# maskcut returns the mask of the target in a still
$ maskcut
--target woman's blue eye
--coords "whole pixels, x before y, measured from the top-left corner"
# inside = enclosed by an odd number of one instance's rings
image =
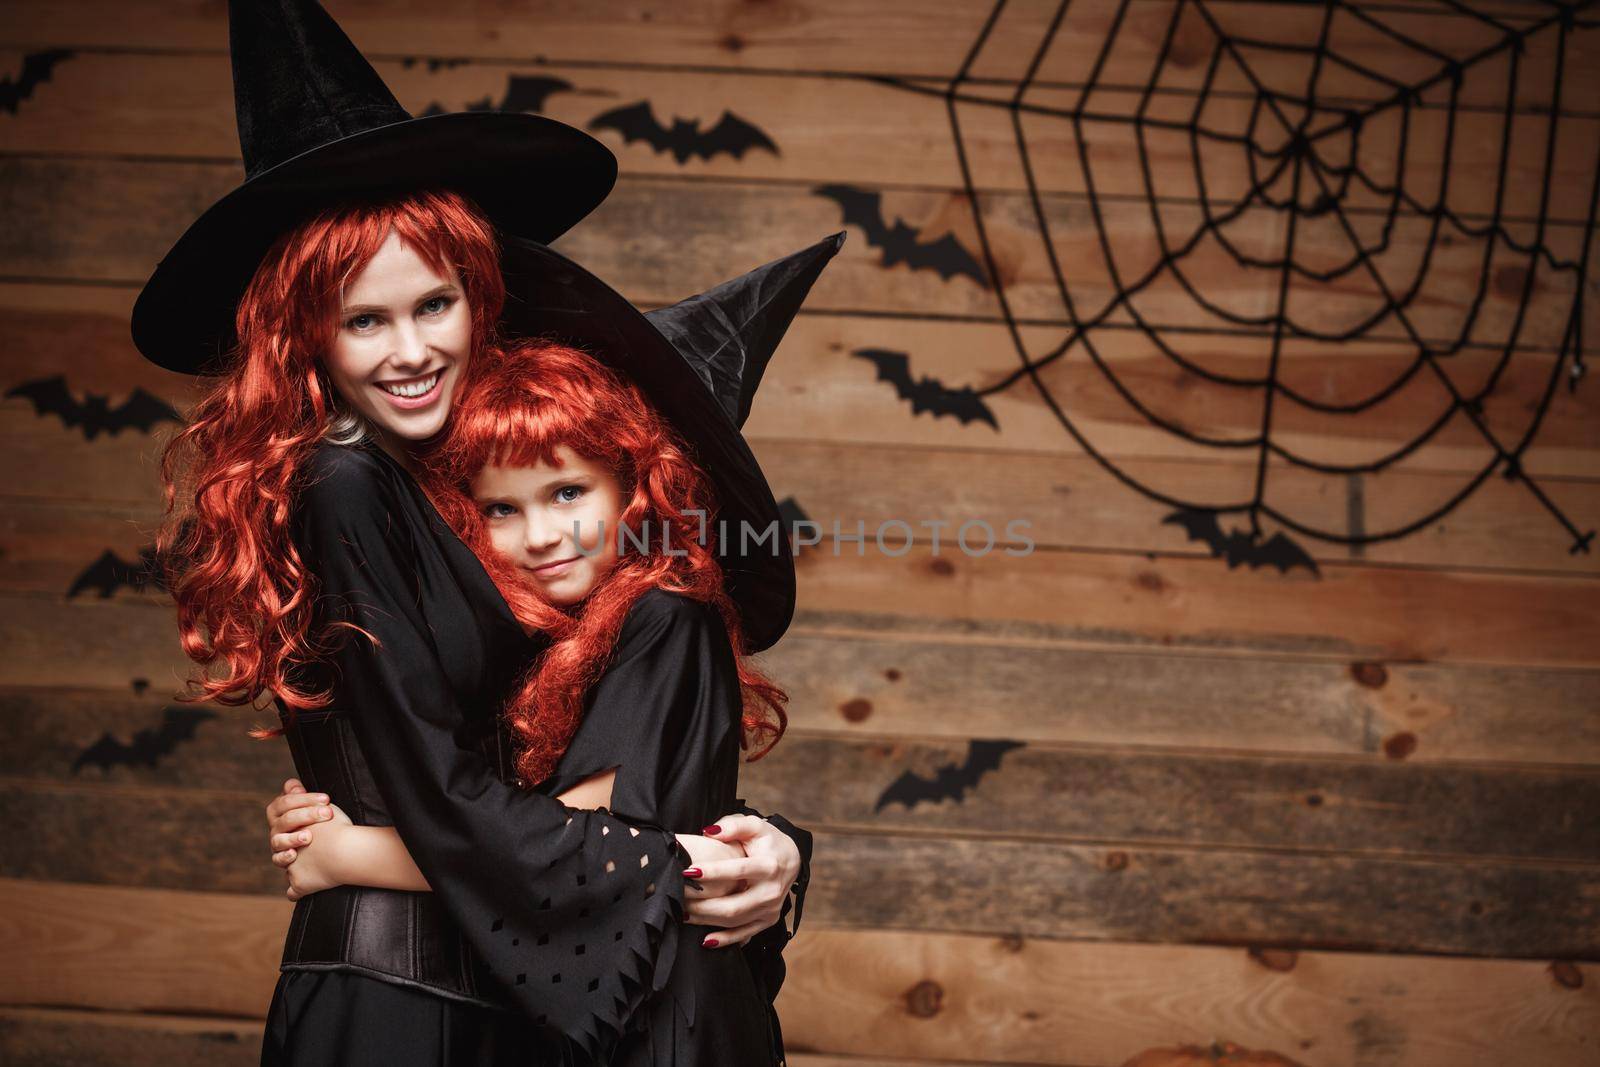
[[[499,508],[509,508],[510,506],[501,502],[495,502],[485,506],[483,510],[486,517],[494,518],[505,517],[502,513],[495,512]]]
[[[364,329],[358,324],[362,321],[374,318],[371,314],[362,314],[353,317],[346,322],[347,327],[358,332]]]
[[[556,494],[557,498],[560,502],[572,502],[578,498],[577,496],[567,497],[561,495],[569,490],[573,490],[580,495],[585,491],[584,487],[576,485],[567,485],[558,489]]]
[[[437,296],[425,302],[423,306],[425,310],[436,303],[440,304],[436,311],[430,313],[441,313],[449,307],[452,301],[447,296]]]

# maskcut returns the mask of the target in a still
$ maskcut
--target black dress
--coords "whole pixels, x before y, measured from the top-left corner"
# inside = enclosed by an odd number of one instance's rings
[[[725,751],[728,742],[710,724],[726,703],[726,678],[670,672],[653,683],[671,687],[665,699],[649,699],[637,688],[646,681],[626,660],[607,686],[597,686],[590,707],[596,716],[559,771],[580,766],[603,749],[621,768],[615,811],[578,811],[512,782],[497,711],[512,678],[540,648],[523,633],[480,564],[434,510],[409,473],[375,446],[318,446],[295,504],[293,535],[304,564],[318,578],[318,619],[359,625],[378,642],[346,632],[329,656],[296,677],[302,684],[331,689],[332,703],[285,719],[299,776],[314,790],[326,792],[360,825],[393,825],[434,891],[430,895],[345,886],[304,898],[295,905],[281,973],[267,1019],[262,1064],[422,1065],[676,1062],[671,1057],[694,1042],[725,1036],[780,1058],[770,1001],[782,979],[783,922],[754,939],[748,950],[709,950],[682,942],[710,931],[681,925],[683,869],[688,860],[672,831],[678,826],[691,833],[725,811],[751,810],[732,800],[732,769],[707,760],[694,797],[664,779],[665,793],[648,789],[652,774],[632,712],[658,707],[700,740],[669,750],[663,727],[654,756],[664,768]],[[629,618],[629,639],[647,637],[646,655],[635,662],[664,664],[657,642],[693,644],[699,656],[715,657],[714,637],[701,627],[656,627],[679,610],[672,598],[652,595]],[[810,836],[773,816],[771,821],[796,839],[805,861],[793,904],[797,924],[809,859]],[[717,1035],[694,1024],[710,996],[730,998],[718,1007]],[[689,692],[725,703],[700,707]],[[631,731],[607,745],[612,730]]]
[[[586,695],[584,717],[554,774],[537,788],[546,794],[557,795],[595,774],[616,768],[609,811],[629,821],[658,825],[675,832],[694,833],[737,805],[742,703],[735,659],[722,619],[712,606],[673,592],[653,588],[631,606],[606,671]],[[782,1060],[769,976],[740,949],[705,950],[698,943],[710,930],[682,924],[674,933],[681,941],[667,985],[635,1015],[613,1062],[631,1066],[723,1064],[760,1067]]]

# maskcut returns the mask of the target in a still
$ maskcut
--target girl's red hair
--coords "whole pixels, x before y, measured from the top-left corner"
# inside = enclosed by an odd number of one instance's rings
[[[302,467],[322,437],[363,433],[360,420],[344,410],[318,356],[330,349],[339,327],[342,289],[365,268],[393,231],[439,274],[457,273],[472,317],[472,359],[492,347],[505,296],[495,230],[470,200],[452,191],[421,191],[391,198],[330,206],[280,237],[263,258],[238,305],[235,322],[236,341],[224,374],[208,383],[187,424],[165,447],[161,463],[166,513],[156,544],[176,603],[181,647],[202,669],[190,680],[188,699],[247,705],[265,692],[275,693],[291,709],[321,707],[329,694],[303,691],[290,681],[294,667],[323,655],[327,648],[309,635],[316,581],[292,544],[289,525]]]
[[[749,748],[755,735],[771,735],[751,760],[766,754],[786,729],[786,694],[761,675],[745,657],[746,642],[737,610],[724,588],[723,573],[711,547],[700,542],[695,510],[711,517],[717,511],[713,488],[682,442],[638,388],[580,349],[540,339],[518,342],[470,365],[446,435],[424,459],[421,481],[443,518],[480,559],[524,627],[548,633],[553,643],[529,669],[506,702],[505,716],[518,748],[517,769],[524,780],[535,784],[551,774],[581,720],[583,694],[604,669],[630,607],[647,590],[657,586],[711,604],[719,611],[734,649],[744,701],[742,747]],[[563,445],[612,471],[622,490],[623,507],[617,527],[645,533],[654,547],[658,529],[674,551],[620,552],[613,568],[571,613],[544,601],[522,570],[495,550],[483,514],[471,496],[470,482],[485,466],[520,467],[558,463],[557,448]]]

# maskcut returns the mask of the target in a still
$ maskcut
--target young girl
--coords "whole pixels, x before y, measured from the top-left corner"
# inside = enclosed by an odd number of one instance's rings
[[[457,535],[475,550],[525,627],[543,630],[553,641],[508,699],[504,715],[517,741],[516,765],[525,781],[577,808],[600,809],[678,831],[694,831],[736,802],[739,749],[749,746],[764,755],[783,733],[785,696],[735,653],[742,643],[739,615],[723,587],[722,569],[699,535],[694,513],[715,509],[711,488],[674,433],[638,390],[579,349],[548,342],[527,342],[471,369],[450,431],[421,471],[421,482]],[[680,949],[665,989],[646,1003],[623,1038],[614,1063],[759,1065],[781,1062],[783,1049],[772,1001],[782,976],[757,951],[729,953],[694,952],[688,944]],[[425,891],[428,885],[392,828],[355,826],[340,818],[318,827],[310,844],[280,852],[297,895],[346,883]],[[564,981],[582,979],[582,955],[608,947],[577,943]],[[274,844],[293,846],[292,830]]]

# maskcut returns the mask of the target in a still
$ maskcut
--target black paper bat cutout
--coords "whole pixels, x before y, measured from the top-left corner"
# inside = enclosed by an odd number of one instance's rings
[[[37,86],[42,83],[51,80],[53,70],[57,64],[76,55],[72,50],[54,49],[24,55],[22,70],[18,78],[14,80],[8,76],[0,80],[0,107],[13,114],[17,113],[20,103],[32,97]]]
[[[1164,517],[1161,523],[1183,525],[1189,540],[1200,540],[1207,544],[1213,556],[1223,558],[1230,570],[1244,562],[1253,570],[1270,564],[1285,573],[1294,566],[1304,566],[1320,578],[1320,572],[1313,558],[1301,547],[1280,531],[1258,544],[1251,533],[1237,530],[1224,534],[1218,522],[1216,512],[1191,509],[1180,509]]]
[[[67,428],[79,427],[86,440],[92,440],[103,432],[116,437],[122,430],[132,428],[147,434],[156,423],[166,420],[176,422],[182,421],[177,411],[163,401],[142,389],[135,389],[129,398],[115,408],[108,407],[106,395],[87,394],[81,403],[73,397],[62,375],[24,383],[8,391],[4,396],[30,399],[37,415],[57,415]]]
[[[853,350],[853,356],[871,361],[877,369],[876,380],[889,382],[894,386],[898,399],[910,400],[914,416],[928,410],[936,416],[949,415],[958,418],[963,425],[975,421],[986,422],[998,432],[999,428],[994,414],[969,385],[953,389],[945,386],[935,378],[925,376],[913,381],[909,367],[909,357],[905,352],[868,348]]]
[[[664,127],[656,117],[648,100],[603,112],[588,124],[589,130],[614,129],[622,135],[626,144],[641,139],[658,152],[669,151],[680,165],[693,155],[708,160],[720,152],[742,159],[745,152],[755,148],[763,148],[779,156],[778,146],[759,128],[725,110],[717,125],[702,133],[699,119],[685,120],[674,116],[671,127]]]
[[[498,105],[488,97],[466,104],[465,111],[542,112],[549,96],[558,91],[571,91],[575,86],[564,78],[542,76],[509,75],[507,89]],[[446,108],[434,101],[417,116],[423,117],[446,113]]]
[[[193,739],[199,724],[218,716],[210,711],[169,706],[165,708],[162,722],[157,728],[136,731],[130,743],[124,743],[107,732],[80,753],[72,766],[75,774],[85,766],[96,765],[108,774],[113,766],[145,767],[154,768],[162,757],[172,754],[180,743]]]
[[[928,243],[920,242],[920,233],[897,216],[893,226],[888,225],[883,214],[880,193],[845,185],[829,185],[816,188],[813,192],[833,200],[841,207],[845,224],[858,226],[864,231],[869,246],[883,249],[881,265],[887,268],[904,262],[912,269],[933,269],[945,280],[957,275],[965,275],[981,285],[987,285],[985,271],[954,235],[948,233]]]
[[[130,588],[141,592],[150,587],[166,590],[165,576],[157,563],[154,545],[140,548],[140,560],[136,563],[130,563],[108,549],[74,579],[66,594],[68,600],[87,590],[94,590],[102,600],[111,597],[118,588]]]
[[[960,804],[967,792],[975,788],[986,773],[997,769],[1004,754],[1014,749],[1024,747],[1024,743],[1007,740],[972,740],[964,762],[945,764],[937,768],[932,780],[910,771],[904,772],[883,791],[873,810],[880,811],[892,802],[899,802],[909,809],[923,801],[936,802],[951,798]]]

